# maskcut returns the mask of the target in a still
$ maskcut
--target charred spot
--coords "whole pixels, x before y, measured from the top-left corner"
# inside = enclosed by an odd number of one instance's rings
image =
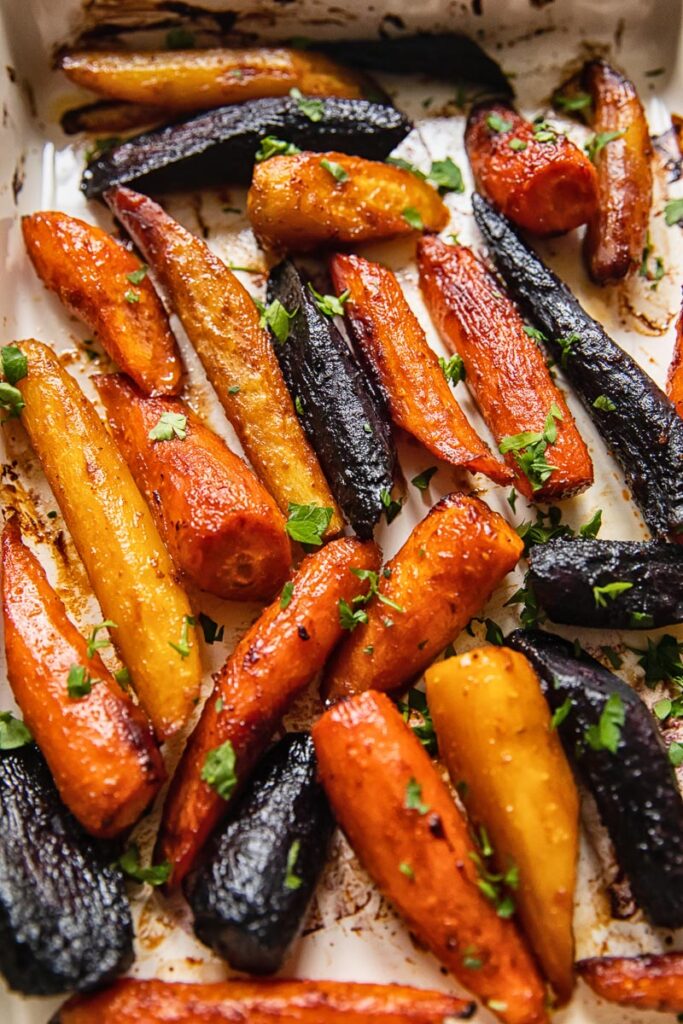
[[[443,839],[445,835],[442,820],[439,814],[435,813],[431,813],[428,819],[428,827],[431,834],[436,838]]]
[[[298,626],[297,629],[298,636],[303,640],[306,641],[310,639],[310,635],[307,630],[305,626]]]

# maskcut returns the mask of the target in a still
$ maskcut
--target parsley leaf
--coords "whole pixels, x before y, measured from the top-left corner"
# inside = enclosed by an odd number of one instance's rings
[[[659,682],[668,682],[683,688],[683,644],[679,643],[675,637],[669,634],[665,634],[657,641],[648,640],[648,646],[645,651],[634,649],[640,656],[638,663],[640,667],[644,669],[646,683],[650,688]]]
[[[260,322],[260,326],[269,328],[280,344],[284,344],[289,336],[290,326],[290,321],[295,317],[298,312],[298,307],[294,309],[290,314],[279,299],[275,299],[270,304],[256,303],[261,312]]]
[[[592,404],[594,408],[604,411],[612,412],[616,410],[616,405],[610,398],[604,395],[599,395]]]
[[[508,146],[512,151],[518,152],[525,151],[527,147],[527,143],[523,140],[516,137],[514,137],[508,142]]]
[[[126,277],[131,284],[138,285],[144,280],[148,272],[148,266],[143,264],[141,267],[127,274]]]
[[[561,93],[556,93],[553,98],[554,105],[562,110],[569,112],[573,112],[585,109],[592,105],[592,97],[587,93],[581,92],[571,95],[565,95]]]
[[[127,877],[137,882],[149,884],[156,887],[164,884],[171,875],[171,865],[169,861],[165,861],[160,865],[142,866],[140,862],[139,850],[136,844],[131,843],[118,860],[118,865]]]
[[[316,123],[322,121],[325,113],[325,101],[319,98],[305,97],[298,88],[292,88],[289,94],[295,101],[300,112],[312,122]]]
[[[404,875],[410,879],[414,879],[414,872],[412,866],[407,862],[404,861],[399,864],[399,871]]]
[[[290,580],[285,583],[281,592],[279,603],[280,608],[283,610],[287,608],[291,602],[293,596],[294,588],[294,583]]]
[[[212,618],[200,611],[198,619],[199,623],[202,629],[204,640],[207,645],[212,645],[223,640],[225,627],[224,625],[219,626]]]
[[[668,757],[671,764],[675,767],[677,767],[683,764],[683,744],[677,741],[673,741],[668,748]]]
[[[88,695],[92,690],[93,680],[84,665],[72,664],[69,670],[67,680],[67,689],[69,697],[73,699],[79,699]]]
[[[652,288],[655,289],[665,273],[665,268],[663,260],[660,256],[656,255],[654,249],[649,231],[646,233],[646,241],[642,253],[642,259],[639,271],[639,276],[653,282]]]
[[[421,171],[414,165],[402,158],[388,156],[385,161],[387,163],[409,172],[421,180],[426,180],[427,175]]]
[[[111,620],[106,620],[93,627],[87,642],[87,655],[89,659],[92,659],[96,651],[107,647],[111,644],[111,639],[97,639],[98,633],[103,629],[118,628],[117,624]]]
[[[236,787],[238,779],[235,771],[236,763],[236,756],[231,740],[227,741],[208,752],[205,758],[201,773],[201,779],[217,792],[222,799],[226,800],[230,798]]]
[[[624,130],[612,130],[595,134],[586,144],[584,148],[591,161],[595,164],[598,155],[607,144],[626,135]]]
[[[625,710],[621,696],[617,693],[612,693],[606,702],[600,715],[598,723],[589,726],[585,733],[585,740],[594,751],[606,750],[613,754],[616,754],[621,736],[621,728],[625,721]]]
[[[478,887],[483,894],[494,906],[498,915],[506,919],[511,917],[515,912],[515,902],[510,890],[518,889],[519,881],[519,870],[513,862],[505,872],[493,872],[489,865],[490,859],[495,855],[487,833],[485,829],[481,828],[477,841],[479,852],[471,851],[469,855],[475,864],[479,878],[477,883]]]
[[[535,119],[533,126],[533,132],[535,141],[542,143],[555,143],[558,137],[558,133],[554,127],[547,122],[541,117]]]
[[[300,148],[292,143],[279,139],[271,134],[262,138],[258,149],[255,155],[255,161],[259,163],[278,155],[295,155],[301,152]]]
[[[344,599],[340,599],[338,604],[339,616],[339,620],[342,628],[351,632],[358,626],[362,624],[367,624],[368,620],[367,612],[362,608],[355,609]]]
[[[304,505],[290,502],[288,508],[288,519],[286,525],[286,530],[291,539],[306,544],[319,547],[322,543],[322,539],[332,519],[333,509],[329,507],[325,507],[314,504]]]
[[[545,618],[541,611],[538,601],[527,573],[524,582],[524,586],[514,593],[504,605],[507,606],[518,604],[522,604],[522,609],[520,613],[520,619],[521,625],[525,628],[533,628],[544,621]]]
[[[504,133],[509,131],[513,126],[512,122],[505,119],[496,113],[491,113],[486,118],[486,123],[490,130],[497,133]]]
[[[583,524],[579,529],[579,535],[584,538],[588,538],[592,539],[596,538],[602,525],[602,510],[598,509],[587,523]]]
[[[349,180],[349,174],[339,163],[323,158],[320,162],[320,166],[328,172],[338,183],[343,183]]]
[[[539,342],[544,342],[548,340],[544,333],[536,328],[529,325],[524,325],[523,330],[526,335],[538,343]]]
[[[556,468],[547,462],[545,455],[548,444],[554,443],[557,437],[557,420],[563,420],[563,414],[556,404],[552,402],[542,433],[526,431],[516,435],[509,435],[502,438],[499,447],[501,454],[512,452],[516,462],[531,484],[533,492],[538,491]]]
[[[441,355],[439,358],[439,364],[442,371],[447,382],[454,386],[461,381],[465,379],[466,373],[463,360],[457,353],[447,359]]]
[[[183,619],[180,638],[178,642],[169,641],[169,645],[180,654],[181,658],[183,659],[189,656],[191,646],[189,638],[189,626],[195,627],[195,617],[184,615]]]
[[[130,304],[136,304],[140,302],[140,294],[132,289],[128,289],[124,294],[124,300]]]
[[[572,537],[574,533],[570,526],[561,522],[561,508],[552,505],[547,512],[537,509],[535,522],[525,521],[516,527],[516,531],[524,543],[524,553],[528,554],[532,547],[543,544],[560,537]]]
[[[460,193],[464,192],[464,184],[462,174],[460,169],[449,155],[444,160],[434,161],[427,177],[442,194],[450,192]]]
[[[308,288],[314,298],[314,302],[319,311],[327,317],[344,316],[344,304],[348,299],[350,294],[349,290],[345,290],[340,296],[330,295],[323,295],[317,292],[309,281]]]
[[[631,582],[619,581],[615,581],[601,586],[594,586],[592,587],[596,608],[607,608],[607,600],[615,600],[618,595],[631,589],[635,585]]]
[[[399,515],[402,510],[403,505],[402,501],[397,501],[393,499],[390,493],[387,489],[382,489],[380,493],[380,498],[384,508],[384,512],[387,524],[389,524]]]
[[[167,441],[176,438],[180,440],[185,440],[187,433],[187,417],[183,414],[172,412],[166,412],[161,414],[159,421],[148,433],[148,438],[154,442]]]
[[[432,719],[424,692],[412,687],[408,692],[406,701],[398,701],[398,707],[404,720],[408,723],[426,751],[434,756],[438,751],[437,738]]]
[[[408,782],[406,788],[404,805],[406,809],[417,810],[420,815],[425,815],[431,808],[422,801],[422,788],[415,778],[411,777]]]
[[[561,706],[556,709],[552,715],[550,725],[550,730],[556,730],[568,716],[573,706],[573,701],[569,696]]]
[[[33,737],[23,721],[19,720],[10,711],[0,712],[0,750],[4,751],[16,749],[20,748],[32,742]]]
[[[18,415],[25,406],[25,402],[21,393],[17,388],[5,381],[0,381],[0,407],[6,409],[8,414],[6,419],[10,419]]]
[[[304,882],[295,872],[296,865],[299,855],[301,842],[297,839],[291,844],[287,854],[286,869],[284,884],[285,888],[292,890],[298,890]]]
[[[0,356],[2,363],[2,369],[4,377],[8,384],[14,386],[27,375],[28,369],[28,362],[27,358],[16,345],[7,345],[0,349]]]
[[[402,215],[403,220],[414,230],[422,231],[424,229],[424,225],[422,217],[419,211],[413,207],[408,207],[403,210]]]
[[[485,640],[493,645],[500,646],[504,645],[504,636],[501,628],[494,620],[487,618],[483,620],[486,627]]]
[[[559,347],[561,351],[560,365],[564,368],[566,368],[568,357],[573,354],[572,352],[572,348],[576,341],[580,341],[580,335],[573,333],[566,337],[557,339],[556,343]]]
[[[433,466],[426,469],[411,479],[411,484],[421,491],[426,491],[432,478],[438,472],[438,467]]]
[[[664,207],[665,222],[667,226],[672,226],[679,223],[683,220],[683,198],[671,200]]]

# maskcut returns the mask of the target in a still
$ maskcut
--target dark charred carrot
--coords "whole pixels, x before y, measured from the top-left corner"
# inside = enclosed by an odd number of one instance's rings
[[[543,455],[552,470],[543,482],[538,474],[524,472],[516,450],[507,451],[506,460],[515,473],[515,486],[528,498],[540,501],[555,501],[577,494],[593,483],[593,468],[591,459],[562,393],[550,377],[542,350],[528,334],[521,316],[480,260],[466,246],[449,246],[435,238],[423,238],[417,246],[421,289],[431,316],[445,343],[462,358],[466,371],[466,382],[497,442],[528,432],[543,433],[551,409],[555,406],[561,417],[555,417],[556,441],[548,444]]]
[[[8,678],[25,721],[47,761],[63,801],[87,831],[96,836],[113,837],[134,823],[148,806],[165,777],[164,767],[149,724],[142,712],[121,689],[94,650],[90,657],[86,641],[69,619],[63,604],[49,583],[40,563],[24,543],[15,517],[6,524],[2,537],[2,603]]]
[[[683,1012],[683,953],[674,952],[665,954],[628,957],[599,957],[578,961],[577,972],[598,995],[609,1002],[645,1010],[654,1010],[672,1014]]]
[[[329,710],[312,728],[321,779],[335,815],[364,867],[405,918],[411,930],[467,988],[472,991],[507,1024],[538,1024],[547,1020],[544,1005],[544,987],[529,954],[512,921],[503,919],[478,886],[477,854],[465,820],[421,744],[386,694],[369,691],[355,696]]]
[[[528,122],[504,102],[486,103],[473,107],[468,120],[466,131],[466,148],[478,190],[484,194],[513,222],[532,233],[544,235],[566,232],[586,223],[595,213],[597,206],[597,178],[595,169],[588,158],[564,135],[546,123]]]
[[[361,356],[385,396],[393,422],[418,439],[436,456],[456,466],[464,466],[472,472],[482,472],[498,483],[509,483],[512,475],[502,462],[495,458],[470,425],[456,401],[439,365],[437,356],[427,343],[424,332],[406,300],[397,279],[389,269],[354,255],[336,255],[331,261],[331,271],[337,293],[348,292],[349,298],[344,307],[348,325]]]
[[[176,886],[190,869],[202,845],[227,810],[230,799],[244,783],[291,701],[315,676],[342,635],[339,601],[349,602],[368,587],[351,569],[377,570],[379,556],[375,544],[342,537],[304,560],[286,594],[265,610],[237,646],[218,676],[174,777],[164,811],[158,846],[159,860],[169,860],[173,869],[169,885]],[[208,767],[217,763],[226,766],[226,785],[211,786],[205,779]]]

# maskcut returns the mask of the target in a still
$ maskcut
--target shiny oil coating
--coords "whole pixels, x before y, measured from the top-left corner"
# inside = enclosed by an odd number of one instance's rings
[[[564,135],[557,133],[552,140],[539,141],[535,126],[519,115],[508,103],[485,103],[474,106],[468,118],[465,141],[477,188],[517,225],[535,234],[544,235],[566,232],[585,223],[594,216],[597,206],[597,176],[594,166],[584,153]],[[497,118],[499,124],[511,126],[502,130],[489,126],[490,117]],[[522,148],[512,148],[510,142],[515,139],[524,144]]]
[[[284,139],[304,150],[349,152],[369,159],[382,160],[402,141],[413,127],[408,118],[387,103],[360,100],[329,98],[323,102],[320,121],[313,121],[303,113],[296,99],[280,97],[259,99],[206,112],[123,141],[89,164],[84,171],[81,188],[90,198],[118,184],[133,184],[142,191],[212,184],[224,185],[226,180],[250,184],[256,155],[266,135]]]
[[[368,623],[357,627],[335,654],[327,669],[323,684],[323,693],[330,702],[370,688],[388,691],[401,691],[431,663],[481,609],[495,588],[518,561],[523,548],[520,538],[504,519],[477,498],[455,493],[443,498],[416,527],[381,575],[379,590],[404,610],[398,611],[376,600],[367,608]]]
[[[71,81],[109,98],[154,105],[168,110],[193,111],[263,97],[286,95],[294,86],[307,95],[362,97],[362,82],[357,75],[320,54],[284,48],[264,48],[221,48],[168,51],[73,51],[62,56],[58,64]]]
[[[95,384],[104,403],[112,432],[140,489],[147,500],[161,534],[178,568],[197,586],[228,600],[271,599],[287,579],[291,558],[291,549],[282,513],[248,466],[179,399],[145,398],[123,375],[96,376]],[[185,416],[185,437],[158,442],[148,436],[164,415]]]
[[[0,829],[0,969],[10,988],[28,995],[54,995],[105,984],[133,963],[133,927],[122,874],[118,868],[112,866],[113,850],[93,843],[61,803],[49,771],[35,745],[0,753],[0,819],[12,825]]]
[[[417,738],[387,695],[371,691],[354,696],[330,709],[312,728],[322,781],[335,815],[364,867],[406,920],[410,928],[459,981],[483,1001],[498,1001],[497,1015],[507,1024],[539,1024],[546,1021],[543,984],[528,952],[512,921],[502,919],[477,886],[478,873],[471,855],[474,850],[467,823]],[[407,790],[411,781],[420,787],[420,800],[426,811],[407,806]],[[467,950],[481,962],[477,970],[467,966]]]
[[[649,131],[643,108],[633,84],[619,72],[603,61],[592,61],[585,66],[582,75],[583,86],[591,96],[594,114],[592,127],[596,133],[621,132],[621,136],[610,141],[599,150],[596,157],[599,203],[595,217],[589,223],[584,242],[584,250],[590,274],[595,282],[601,284],[617,281],[641,264],[652,202],[653,177],[651,164],[652,150]]]
[[[437,663],[426,672],[428,706],[453,786],[463,783],[461,797],[473,822],[485,828],[495,854],[497,871],[504,872],[513,864],[519,869],[519,884],[513,895],[520,921],[546,977],[550,980],[560,1003],[567,1003],[574,986],[573,902],[579,841],[579,799],[574,780],[536,676],[526,659],[517,652],[489,645]]]
[[[504,437],[529,431],[542,433],[553,402],[561,410],[562,420],[556,420],[557,440],[547,448],[546,459],[554,468],[546,482],[535,492],[510,451],[504,458],[515,473],[515,486],[525,497],[539,501],[552,501],[572,497],[593,483],[593,468],[590,456],[563,395],[550,376],[543,353],[536,342],[525,333],[523,319],[481,261],[465,246],[450,246],[435,238],[422,238],[417,249],[421,289],[431,316],[448,348],[462,357],[466,372],[466,382],[498,444]]]
[[[335,511],[328,533],[339,532],[342,524],[333,499],[313,451],[305,437],[265,329],[260,324],[260,315],[251,297],[230,270],[203,243],[166,214],[158,204],[129,189],[118,188],[107,194],[107,201],[153,267],[189,337],[255,471],[286,515],[289,503],[322,505]]]
[[[607,335],[602,326],[590,317],[565,285],[515,232],[507,220],[476,193],[472,200],[476,220],[491,254],[513,297],[549,340],[549,348],[558,359],[562,357],[555,340],[574,336],[562,370],[586,408],[609,449],[621,465],[636,502],[654,536],[660,539],[673,539],[683,532],[683,421],[662,391],[639,365]],[[612,410],[596,409],[593,403],[601,396],[607,396],[616,407]]]
[[[63,368],[52,351],[40,342],[29,340],[18,343],[28,362],[28,375],[18,383],[26,404],[20,415],[67,524],[105,618],[118,623],[111,637],[131,675],[134,687],[159,737],[167,737],[180,728],[190,715],[199,693],[201,668],[193,627],[189,627],[189,654],[183,658],[170,644],[181,641],[185,620],[193,614],[186,596],[174,579],[174,569],[150,513],[118,449],[74,379]]]
[[[319,981],[255,981],[235,980],[211,984],[186,984],[124,979],[103,992],[71,999],[55,1017],[53,1024],[157,1024],[161,1019],[167,1024],[294,1024],[443,1024],[452,1019],[472,1017],[474,1006],[461,999],[432,991],[401,986]]]
[[[670,1013],[683,1013],[683,954],[677,952],[629,957],[597,957],[579,961],[577,968],[580,975],[598,996],[610,1002],[645,1010],[649,1009]]]
[[[290,703],[322,667],[342,633],[339,612],[339,600],[350,602],[368,586],[350,571],[354,568],[378,570],[380,556],[375,544],[342,537],[305,559],[294,577],[291,601],[282,609],[279,598],[265,610],[236,647],[219,674],[172,781],[165,807],[157,847],[157,860],[169,859],[174,869],[169,884],[177,885],[193,864],[197,854],[230,805],[200,778],[207,753],[230,740],[236,755],[236,773],[239,785],[243,787]]]
[[[99,837],[112,837],[137,821],[165,779],[165,769],[144,714],[115,681],[97,654],[88,659],[85,639],[67,617],[63,603],[48,582],[40,563],[22,542],[16,519],[6,524],[2,538],[2,604],[8,678],[23,717],[47,761],[62,799],[87,831]],[[67,687],[69,672],[74,665],[82,665],[93,680],[92,692],[80,698],[70,698]]]
[[[437,457],[473,472],[483,472],[498,483],[510,483],[511,474],[473,430],[453,396],[434,352],[428,344],[423,330],[407,302],[396,278],[389,269],[354,255],[335,255],[330,264],[337,294],[349,290],[349,299],[345,306],[346,320],[360,356],[386,399],[393,421],[413,436]]]
[[[263,244],[276,250],[304,252],[325,244],[354,243],[409,234],[417,229],[403,216],[406,209],[415,211],[426,231],[439,231],[446,227],[449,217],[448,211],[436,190],[410,172],[396,166],[333,151],[320,154],[306,153],[290,156],[276,156],[255,166],[247,203],[248,215],[254,231]],[[349,177],[339,182],[321,163],[322,159],[340,165]]]
[[[579,661],[574,657],[573,645],[556,635],[534,630],[516,630],[506,638],[505,643],[526,656],[542,680],[547,701],[554,712],[569,698],[572,703],[571,711],[557,729],[568,757],[595,798],[601,818],[613,842],[618,862],[627,874],[634,897],[653,924],[673,928],[683,926],[683,852],[680,841],[683,830],[683,801],[655,720],[645,704],[632,688],[587,655]],[[607,701],[614,694],[618,694],[624,713],[616,755],[607,749],[593,750],[585,741],[586,729],[598,723]]]
[[[149,279],[145,276],[134,285],[127,276],[141,270],[140,261],[100,228],[60,212],[40,212],[22,218],[22,231],[27,251],[37,273],[47,287],[56,293],[69,312],[80,318],[94,332],[110,357],[148,394],[176,394],[181,388],[182,367],[179,352],[164,309]]]

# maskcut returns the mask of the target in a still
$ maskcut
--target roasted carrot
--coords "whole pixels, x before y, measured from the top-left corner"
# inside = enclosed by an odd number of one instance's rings
[[[437,356],[429,346],[422,328],[407,302],[396,278],[389,269],[354,255],[336,255],[331,262],[332,276],[337,293],[348,292],[348,300],[344,306],[347,323],[360,355],[385,396],[393,422],[418,439],[436,456],[456,466],[464,466],[472,472],[483,472],[498,483],[509,483],[513,474],[489,450],[470,425],[455,399],[439,365]]]
[[[283,512],[287,513],[290,504],[317,505],[333,509],[328,535],[341,532],[342,520],[318,462],[300,424],[267,333],[252,298],[225,264],[203,243],[165,213],[157,203],[129,189],[118,188],[106,193],[107,202],[153,267],[200,358],[252,466]]]
[[[543,986],[532,960],[513,923],[500,915],[478,886],[477,852],[468,832],[467,823],[419,741],[386,695],[370,691],[350,698],[326,712],[312,729],[322,782],[335,815],[366,871],[407,920],[411,930],[461,982],[508,1024],[538,1024],[546,1020]]]
[[[179,353],[163,307],[139,260],[102,229],[60,212],[40,212],[22,218],[22,230],[27,251],[37,273],[48,289],[56,293],[67,309],[94,331],[107,353],[138,385],[146,394],[176,394],[181,388],[182,366]]]
[[[71,135],[86,132],[102,137],[109,137],[124,132],[161,123],[169,117],[168,112],[159,107],[116,101],[100,100],[94,103],[86,104],[66,110],[60,119],[60,125],[65,134]]]
[[[17,343],[27,362],[27,374],[16,383],[24,402],[21,419],[63,515],[104,616],[118,624],[111,637],[130,673],[134,687],[159,737],[166,738],[183,726],[198,701],[201,671],[191,609],[186,596],[175,580],[175,569],[147,507],[119,450],[73,377],[65,371],[53,351],[40,342],[29,340]]]
[[[505,102],[485,102],[472,108],[466,127],[466,148],[478,190],[484,194],[513,222],[532,233],[543,235],[567,232],[587,222],[595,213],[597,206],[597,174],[589,159],[564,135],[544,122],[529,123]]]
[[[668,396],[675,406],[679,416],[683,416],[683,306],[676,321],[676,337],[674,345],[674,351],[668,372],[666,390]]]
[[[578,840],[579,796],[536,673],[524,656],[507,648],[490,645],[435,663],[426,672],[427,698],[441,754],[470,816],[489,838],[495,870],[515,883],[507,897],[514,905],[531,946],[560,1003],[568,1002],[574,985],[574,944],[572,931]]]
[[[257,98],[287,95],[292,88],[297,88],[305,95],[362,98],[364,81],[358,73],[347,69],[319,53],[281,47],[251,49],[221,48],[168,51],[70,51],[61,56],[59,66],[70,80],[103,96],[135,103],[150,104],[171,111],[191,111],[210,108]]]
[[[164,812],[157,849],[159,860],[169,860],[173,868],[169,884],[177,886],[188,871],[209,834],[228,809],[230,800],[245,782],[292,699],[313,679],[342,635],[340,601],[349,602],[368,587],[351,569],[377,571],[379,554],[375,544],[343,537],[304,559],[287,592],[264,612],[238,644],[219,674],[172,781]],[[212,769],[222,766],[227,780],[224,786],[205,782]]]
[[[590,144],[598,174],[598,210],[589,223],[585,238],[584,251],[590,275],[595,282],[602,284],[618,281],[642,263],[652,200],[653,179],[651,163],[652,149],[649,131],[643,108],[633,83],[604,61],[596,60],[585,65],[581,78],[583,86],[592,98],[594,138]]]
[[[147,500],[161,534],[177,566],[196,586],[229,600],[269,599],[281,588],[288,575],[292,552],[280,509],[244,462],[179,399],[147,398],[121,375],[96,376],[95,383],[107,411],[109,425],[139,488]]]
[[[269,980],[234,980],[209,984],[190,984],[122,979],[109,988],[94,994],[74,996],[57,1013],[54,1024],[158,1024],[162,1020],[167,1024],[266,1024],[338,1024],[348,1021],[357,1024],[441,1024],[452,1019],[469,1018],[474,1008],[472,1004],[455,997],[432,991],[396,985],[379,985],[348,982]]]
[[[553,406],[561,415],[553,418],[556,434],[555,442],[544,443],[545,470],[524,459],[524,448],[506,451],[506,460],[515,473],[515,485],[525,497],[539,501],[554,501],[569,497],[583,490],[593,482],[593,468],[591,459],[562,393],[550,377],[542,351],[526,330],[523,319],[481,261],[466,246],[449,246],[437,239],[423,238],[418,245],[418,262],[421,288],[430,314],[447,346],[462,358],[466,372],[466,382],[498,444],[509,438],[529,433],[542,435]]]
[[[599,957],[582,960],[577,963],[577,972],[599,997],[619,1005],[674,1014],[683,1012],[683,953],[673,952],[664,954],[653,954],[630,957]]]
[[[364,690],[401,691],[451,642],[480,610],[506,574],[513,569],[523,550],[522,541],[505,520],[477,498],[454,493],[440,501],[414,529],[403,546],[382,572],[379,583],[379,596],[367,608],[367,623],[357,626],[332,659],[324,679],[323,694],[331,702]]]
[[[448,224],[449,214],[437,191],[409,171],[396,166],[335,152],[317,153],[306,152],[295,155],[274,157],[255,166],[247,201],[248,215],[257,237],[270,249],[302,252],[326,245],[376,240],[409,234],[417,230],[440,231]],[[328,170],[328,166],[341,168],[334,175]]]
[[[67,616],[64,605],[52,587],[35,555],[23,544],[17,518],[7,521],[2,536],[2,604],[8,680],[26,723],[46,759],[63,801],[87,831],[99,837],[113,837],[134,823],[154,797],[166,774],[147,719],[108,672],[96,650],[89,654],[88,645]]]

